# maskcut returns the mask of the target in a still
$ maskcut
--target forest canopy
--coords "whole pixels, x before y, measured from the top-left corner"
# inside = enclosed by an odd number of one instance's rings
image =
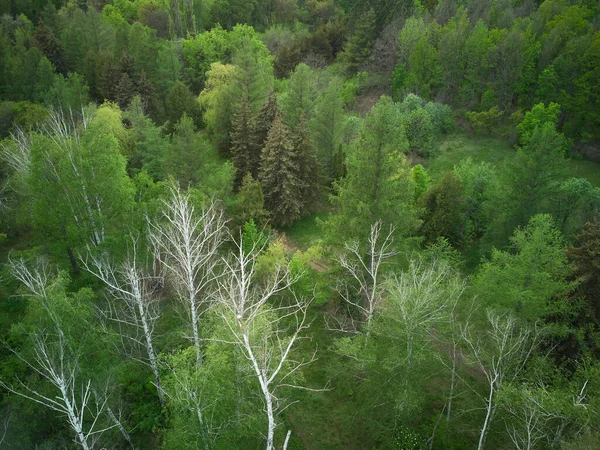
[[[593,0],[9,0],[0,3],[0,449],[436,449],[497,448],[574,450],[600,448],[600,4]]]

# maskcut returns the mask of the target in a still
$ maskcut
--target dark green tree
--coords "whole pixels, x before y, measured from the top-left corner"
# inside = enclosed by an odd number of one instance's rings
[[[260,178],[265,200],[265,207],[270,212],[274,226],[284,226],[289,225],[298,219],[301,215],[303,202],[301,197],[302,183],[298,176],[299,170],[294,148],[289,136],[288,130],[278,115],[274,121],[268,136],[265,146],[262,151],[260,173]]]
[[[167,116],[172,128],[179,120],[180,120],[184,113],[193,119],[197,118],[198,106],[196,100],[187,86],[182,81],[177,81],[169,90],[166,97]]]
[[[460,237],[461,218],[463,214],[464,198],[462,186],[453,173],[449,172],[437,183],[430,188],[421,198],[419,203],[423,210],[422,218],[423,222],[419,231],[424,238],[426,243],[434,242],[440,237],[446,238],[449,242],[455,246],[459,245]]]
[[[374,10],[370,9],[366,14],[357,21],[355,31],[346,44],[343,51],[339,56],[340,60],[346,64],[349,71],[354,72],[358,70],[371,54],[375,38],[376,30],[376,18]]]
[[[32,45],[38,48],[54,66],[57,72],[65,76],[66,76],[69,68],[61,45],[59,41],[55,36],[51,28],[45,25],[41,19],[32,36]]]
[[[114,99],[117,103],[121,109],[125,109],[129,107],[129,105],[135,94],[135,86],[131,78],[127,73],[123,73],[118,83],[115,88],[114,93]]]
[[[237,111],[234,115],[232,121],[231,144],[231,148],[230,152],[236,173],[233,188],[236,193],[239,189],[243,180],[247,173],[257,173],[260,161],[256,158],[257,154],[253,150],[253,144],[251,139],[252,133],[252,118],[249,101],[247,97],[243,96]]]
[[[260,159],[260,155],[268,137],[268,134],[278,113],[278,105],[277,98],[274,92],[270,89],[267,99],[254,119],[252,126],[252,134],[251,138],[252,144],[252,150],[254,153],[254,158]],[[258,172],[252,174],[255,178],[258,176]]]
[[[311,137],[306,118],[303,113],[292,135],[292,142],[294,149],[297,162],[298,172],[298,179],[300,183],[300,195],[302,203],[302,216],[312,210],[315,206],[319,198],[319,192],[322,184],[320,177],[321,172],[316,154],[315,147]]]
[[[532,133],[527,145],[517,150],[517,154],[510,160],[500,172],[498,186],[490,203],[491,209],[489,213],[491,226],[488,230],[488,239],[498,247],[504,246],[508,237],[516,227],[526,225],[531,217],[538,213],[549,212],[553,200],[553,196],[557,186],[557,182],[563,178],[565,171],[565,154],[566,138],[556,131],[553,123],[546,123],[540,127],[536,127]]]

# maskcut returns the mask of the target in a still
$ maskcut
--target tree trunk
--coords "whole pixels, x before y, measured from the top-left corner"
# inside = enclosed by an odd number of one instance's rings
[[[75,257],[71,248],[69,247],[68,246],[66,250],[68,255],[72,270],[73,273],[75,274],[79,273],[79,269],[76,258]]]
[[[490,391],[487,402],[487,408],[485,420],[481,431],[478,446],[478,450],[483,450],[489,427],[492,420],[495,412],[495,408],[493,404],[493,398],[495,391],[495,383],[496,379],[494,378],[490,384]]]

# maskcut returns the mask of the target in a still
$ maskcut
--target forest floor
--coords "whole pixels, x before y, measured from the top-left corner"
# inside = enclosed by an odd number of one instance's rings
[[[288,409],[287,418],[294,431],[289,450],[346,449],[360,449],[371,448],[372,443],[367,436],[360,436],[352,426],[353,409],[357,407],[351,393],[334,389],[328,391],[315,393],[308,392],[303,395],[299,407]],[[454,133],[443,137],[437,144],[437,150],[432,158],[418,158],[410,162],[419,163],[426,167],[433,181],[436,182],[462,160],[469,158],[476,162],[487,162],[496,166],[516,152],[514,146],[502,137],[470,135],[465,133]],[[335,336],[327,327],[324,318],[327,313],[328,304],[320,304],[311,306],[310,314],[313,321],[309,333],[309,340],[305,341],[299,350],[300,356],[309,357],[314,348],[318,346],[318,360],[306,367],[303,373],[306,385],[315,388],[325,387],[332,374],[328,360],[333,356],[332,347]],[[287,250],[298,249],[303,251],[321,242],[322,231],[318,223],[327,219],[329,211],[324,210],[312,214],[302,219],[284,231]],[[595,186],[600,187],[600,163],[575,157],[567,161],[571,177],[586,177]],[[317,270],[319,277],[327,277],[327,262],[318,261],[312,267]]]

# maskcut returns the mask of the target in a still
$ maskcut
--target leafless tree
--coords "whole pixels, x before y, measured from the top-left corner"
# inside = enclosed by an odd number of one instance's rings
[[[382,235],[382,221],[377,221],[371,228],[366,255],[362,252],[358,241],[349,242],[345,244],[345,252],[338,255],[337,261],[350,277],[351,283],[344,280],[339,283],[336,290],[348,304],[356,308],[362,313],[364,324],[368,330],[376,309],[380,305],[384,290],[384,285],[381,273],[382,266],[397,253],[392,249],[394,229],[391,225],[387,233]]]
[[[488,328],[484,340],[473,335],[470,327],[464,327],[462,331],[462,338],[470,352],[475,365],[487,380],[488,392],[485,402],[485,418],[480,433],[478,444],[478,450],[483,450],[489,429],[498,408],[497,395],[503,384],[515,381],[522,372],[534,349],[540,344],[540,333],[538,327],[530,327],[519,323],[515,316],[509,312],[501,314],[488,310],[487,315],[487,322]]]
[[[157,288],[162,285],[162,274],[154,275],[139,264],[138,257],[138,240],[132,236],[131,252],[122,264],[116,265],[106,256],[99,257],[91,254],[85,259],[81,259],[83,268],[103,282],[107,287],[110,294],[117,302],[108,314],[109,319],[117,323],[121,331],[121,336],[129,340],[134,346],[143,348],[145,357],[141,360],[149,365],[153,374],[160,402],[164,405],[164,397],[160,379],[160,374],[154,342],[154,332],[155,324],[160,315],[156,292]]]
[[[7,410],[4,417],[2,425],[2,429],[0,439],[0,449],[6,438],[6,436],[8,432],[12,412],[11,410]]]
[[[192,339],[196,350],[198,366],[202,363],[201,341],[198,330],[199,317],[209,298],[207,289],[217,276],[215,265],[218,260],[217,252],[225,237],[225,221],[223,211],[213,202],[206,208],[197,212],[191,201],[189,193],[182,193],[179,187],[172,185],[170,199],[163,203],[162,221],[155,222],[148,220],[150,231],[150,240],[156,249],[156,254],[173,278],[179,297],[186,306],[193,335]]]
[[[102,433],[116,426],[115,424],[104,426],[101,419],[107,406],[108,398],[108,393],[104,392],[100,396],[91,386],[91,380],[82,380],[78,362],[79,355],[71,352],[69,346],[63,338],[61,333],[53,334],[44,331],[33,334],[34,350],[33,360],[28,359],[16,352],[12,352],[36,374],[55,388],[56,395],[46,394],[30,387],[18,378],[16,385],[8,384],[0,380],[0,386],[12,393],[47,407],[66,416],[69,425],[75,434],[77,443],[85,450],[92,449]]]
[[[457,302],[465,288],[465,283],[448,263],[439,260],[427,261],[420,258],[412,258],[408,269],[386,281],[388,293],[385,304],[386,316],[395,321],[399,322],[399,328],[406,333],[407,356],[406,360],[409,364],[412,357],[414,338],[418,335],[428,335],[433,325],[444,322],[449,322]]]
[[[69,349],[72,354],[78,354],[68,345],[68,339],[65,338],[60,318],[56,315],[50,303],[50,291],[56,280],[52,273],[52,269],[46,260],[38,257],[34,264],[21,257],[16,259],[12,258],[9,254],[8,261],[8,268],[10,273],[26,287],[27,291],[23,296],[36,297],[42,300],[42,306],[50,318],[55,328],[61,345],[69,346]],[[131,437],[121,422],[117,414],[106,404],[106,411],[110,419],[119,430],[125,439],[131,443]],[[95,387],[90,385],[91,390],[94,398],[98,399],[102,397],[98,392]]]
[[[274,297],[291,287],[296,280],[290,273],[289,265],[278,265],[266,281],[256,281],[256,259],[260,249],[255,244],[250,251],[244,251],[242,239],[235,241],[235,252],[230,258],[223,258],[224,275],[218,279],[218,290],[215,295],[224,321],[232,336],[231,343],[239,347],[250,364],[259,384],[268,421],[266,450],[273,449],[277,415],[293,403],[288,400],[279,397],[278,391],[282,388],[312,389],[294,384],[294,377],[300,373],[302,368],[316,359],[316,350],[309,359],[295,360],[292,355],[292,350],[301,338],[301,334],[309,325],[306,320],[307,310],[310,302],[300,298],[291,293],[291,299],[274,304]]]

